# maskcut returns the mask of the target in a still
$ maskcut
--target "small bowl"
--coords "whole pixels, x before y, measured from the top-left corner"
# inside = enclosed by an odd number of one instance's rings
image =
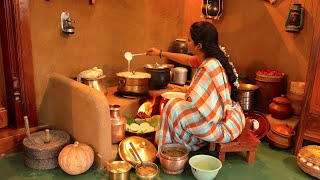
[[[196,156],[192,156],[189,160],[189,165],[190,163],[192,173],[196,179],[201,180],[211,180],[215,178],[222,166],[222,164],[220,160],[212,156],[208,155],[194,155]]]
[[[161,167],[164,172],[168,174],[181,174],[184,170],[184,168],[188,160],[188,156],[189,152],[188,148],[182,144],[177,143],[173,143],[171,144],[165,144],[160,147],[160,156],[159,156]],[[168,151],[172,152],[169,154],[164,153]],[[176,151],[176,155],[171,153],[175,153],[173,152]],[[179,152],[182,154],[177,154]]]
[[[114,161],[110,163],[112,167],[112,169],[109,169],[110,167],[107,168],[109,172],[109,179],[121,179],[126,180],[130,178],[130,170],[132,166],[128,162],[124,161]]]
[[[144,162],[144,164],[143,162],[144,166],[149,167],[151,167],[156,170],[154,171],[156,172],[147,174],[140,173],[138,169],[141,167],[143,166],[140,163],[136,165],[135,170],[136,168],[135,172],[139,179],[144,180],[149,180],[153,179],[159,174],[159,170],[158,166],[154,163],[150,162]]]

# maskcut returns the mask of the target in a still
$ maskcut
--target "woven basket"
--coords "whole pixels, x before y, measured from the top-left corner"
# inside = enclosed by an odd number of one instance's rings
[[[306,173],[319,179],[320,179],[320,170],[318,170],[311,166],[308,166],[306,162],[312,163],[314,165],[319,166],[320,164],[320,146],[313,145],[309,145],[302,148],[299,152],[297,159],[298,166]],[[308,162],[301,161],[300,157],[305,159]]]
[[[282,81],[283,75],[281,76],[275,76],[263,75],[256,73],[256,77],[255,80],[265,82],[273,82],[278,83]]]

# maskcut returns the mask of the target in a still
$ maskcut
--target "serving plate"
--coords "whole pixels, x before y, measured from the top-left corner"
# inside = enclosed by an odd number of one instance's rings
[[[253,134],[259,139],[263,138],[267,133],[269,129],[270,126],[268,121],[266,117],[260,112],[256,111],[247,111],[249,112],[245,112],[245,115],[247,122],[251,123],[249,125],[251,133]]]

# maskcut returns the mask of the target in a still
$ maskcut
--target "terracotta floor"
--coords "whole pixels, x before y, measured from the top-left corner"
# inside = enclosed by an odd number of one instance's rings
[[[271,148],[266,142],[262,142],[257,153],[256,162],[248,165],[244,160],[244,157],[242,153],[231,153],[227,154],[226,160],[222,168],[215,179],[232,180],[237,180],[241,179],[246,180],[297,180],[314,179],[312,177],[302,171],[298,166],[296,162],[296,157],[292,155],[292,150],[285,151]],[[47,180],[55,179],[59,180],[66,179],[108,179],[107,171],[98,171],[93,167],[85,173],[77,176],[71,176],[66,174],[59,168],[44,171],[34,170],[24,166],[23,161],[23,153],[16,153],[0,159],[0,179],[4,180],[8,179],[13,180],[19,180],[36,179]],[[184,172],[179,175],[168,175],[162,172],[157,179],[180,180],[184,180],[195,179],[192,174],[189,165],[187,165]],[[205,149],[200,151],[191,153],[190,156],[197,154],[208,154],[209,152]],[[137,178],[132,168],[130,180],[138,179]]]

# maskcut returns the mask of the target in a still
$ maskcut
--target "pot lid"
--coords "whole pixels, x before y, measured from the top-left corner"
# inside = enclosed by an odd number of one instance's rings
[[[291,101],[290,100],[286,98],[282,95],[283,96],[279,97],[273,98],[273,101],[279,104],[291,104]]]
[[[147,64],[143,67],[150,69],[166,69],[171,68],[169,66],[165,64],[160,64],[156,63],[154,64]]]
[[[275,124],[271,126],[271,128],[275,133],[286,136],[292,136],[296,133],[295,132],[292,128],[287,125],[289,124],[283,125],[285,124]]]
[[[118,152],[122,160],[129,162],[129,163],[135,167],[137,164],[141,164],[138,158],[134,153],[134,152],[129,143],[132,142],[132,143],[137,151],[143,162],[144,161],[149,162],[153,162],[156,158],[157,151],[155,147],[151,142],[144,138],[136,136],[131,136],[127,138],[122,140],[119,145]]]
[[[258,86],[251,84],[240,84],[239,89],[238,87],[239,90],[248,91],[253,91],[259,88]]]
[[[130,78],[136,79],[140,79],[151,78],[151,74],[143,72],[136,72],[134,71],[130,72],[126,71],[128,72],[122,72],[115,74],[119,77]]]

